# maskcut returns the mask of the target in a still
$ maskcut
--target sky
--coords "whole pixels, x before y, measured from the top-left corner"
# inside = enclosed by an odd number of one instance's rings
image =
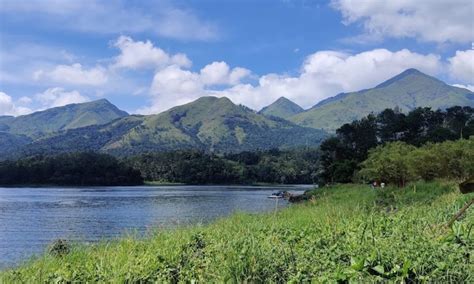
[[[372,87],[412,67],[440,79],[449,84],[474,90],[474,2],[470,0],[405,0],[389,1],[367,0],[334,0],[322,1],[300,0],[194,0],[187,1],[90,0],[0,0],[0,115],[22,115],[48,108],[106,98],[118,107],[131,113],[152,114],[192,101],[202,96],[226,96],[234,102],[258,110],[284,95],[306,109],[324,99],[338,94]]]

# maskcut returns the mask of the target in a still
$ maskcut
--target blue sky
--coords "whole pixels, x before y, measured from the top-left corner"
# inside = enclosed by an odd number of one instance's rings
[[[400,1],[350,0],[317,1],[303,0],[219,1],[215,0],[187,1],[121,1],[1,0],[0,5],[0,115],[19,115],[51,107],[106,98],[119,107],[132,113],[156,113],[207,95],[224,96],[258,110],[283,95],[306,108],[323,99],[340,93],[371,87],[409,68],[417,68],[450,84],[474,89],[474,4],[467,0]]]

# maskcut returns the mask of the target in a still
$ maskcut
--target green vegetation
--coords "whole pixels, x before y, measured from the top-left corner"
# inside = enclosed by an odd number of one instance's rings
[[[278,117],[280,118],[287,119],[295,115],[304,111],[305,110],[295,103],[284,97],[280,97],[280,98],[270,105],[260,110],[259,113],[268,116]]]
[[[404,186],[408,182],[422,179],[427,181],[440,178],[461,181],[466,180],[474,176],[474,138],[467,140],[448,141],[443,143],[433,144],[427,144],[421,147],[417,148],[402,142],[393,142],[376,148],[370,151],[368,157],[362,164],[362,168],[357,174],[362,178],[369,181],[376,180],[380,182],[386,182],[400,186]]]
[[[111,121],[128,115],[126,112],[122,111],[105,99],[77,104],[72,104],[60,107],[53,108],[26,115],[15,117],[0,117],[0,131],[5,131],[14,134],[18,134],[25,135],[32,138],[38,138],[46,134],[69,129],[73,129],[93,125],[98,125],[107,123]]]
[[[98,185],[102,186],[123,185],[141,185],[143,182],[140,172],[120,162],[115,158],[108,155],[92,153],[74,153],[70,154],[63,154],[55,156],[36,156],[15,161],[6,161],[0,162],[0,185],[66,185],[83,186]]]
[[[205,184],[255,184],[260,183],[303,184],[311,184],[316,182],[319,155],[317,150],[305,149],[286,151],[275,150],[260,152],[242,152],[237,154],[217,155],[191,150],[144,154],[126,159],[126,164],[130,165],[140,171],[145,180],[166,183]]]
[[[63,131],[48,135],[34,141],[24,146],[21,150],[14,153],[8,153],[12,158],[38,154],[55,154],[63,152],[92,151],[98,151],[121,156],[129,156],[149,152],[183,150],[190,149],[221,153],[262,150],[266,150],[275,148],[284,149],[302,146],[317,146],[326,135],[324,131],[298,126],[283,119],[261,115],[246,107],[233,104],[228,98],[203,97],[191,103],[173,108],[157,115],[141,116],[129,116],[116,120],[104,125],[96,125]]]
[[[62,241],[60,253],[55,250],[14,269],[0,273],[0,282],[40,283],[45,282],[65,283],[76,282],[111,282],[115,283],[134,282],[221,282],[302,282],[306,281],[325,282],[347,281],[364,283],[381,282],[431,282],[472,283],[474,279],[474,231],[474,211],[469,211],[449,229],[445,225],[454,213],[465,203],[469,196],[461,195],[453,183],[416,183],[403,188],[389,188],[375,190],[363,185],[344,185],[316,190],[311,193],[314,197],[312,201],[275,212],[257,215],[239,214],[218,221],[210,225],[155,232],[144,239],[129,236],[118,240],[90,246],[76,245],[65,248]]]
[[[360,168],[359,164],[366,159],[370,150],[380,145],[395,141],[401,141],[411,145],[420,146],[430,142],[435,143],[452,140],[468,138],[474,135],[474,108],[455,106],[442,111],[440,110],[434,111],[429,108],[417,108],[406,115],[397,111],[387,109],[377,115],[369,115],[364,118],[342,126],[337,130],[336,135],[325,140],[320,146],[321,156],[319,177],[320,183],[345,182],[351,182],[354,178],[354,174]],[[419,167],[430,167],[430,163],[436,159],[424,156],[417,162]],[[390,160],[391,156],[381,156],[379,160],[393,167],[395,160]],[[434,146],[425,150],[431,149],[431,156],[437,155],[437,150]],[[453,159],[462,158],[459,154],[452,153]],[[469,149],[469,142],[466,151],[472,154],[473,148]],[[427,174],[423,174],[422,178],[428,178]],[[431,175],[436,178],[437,173]],[[434,167],[431,171],[437,171]]]
[[[474,93],[468,90],[451,86],[435,78],[422,73],[414,69],[409,69],[372,89],[349,93],[344,93],[321,102],[312,108],[306,111],[291,117],[289,120],[303,126],[305,126],[333,131],[343,124],[359,119],[371,113],[377,114],[385,109],[398,107],[405,112],[412,110],[418,107],[431,107],[434,109],[442,109],[457,105],[474,107]]]
[[[114,120],[128,115],[126,112],[122,111],[106,100],[100,100],[78,104],[73,104],[49,109],[26,115],[16,117],[6,116],[0,116],[0,161],[9,158],[16,158],[20,156],[25,156],[24,148],[34,141],[51,136],[60,131],[80,128],[93,125],[100,125],[108,123]]]

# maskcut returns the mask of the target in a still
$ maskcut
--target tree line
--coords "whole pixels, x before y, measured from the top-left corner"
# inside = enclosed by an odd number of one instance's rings
[[[466,139],[474,134],[474,108],[456,106],[443,110],[433,110],[429,108],[417,108],[407,114],[402,113],[396,109],[386,109],[377,115],[371,114],[366,117],[341,126],[333,137],[326,139],[320,146],[321,153],[318,177],[320,183],[349,182],[353,181],[357,173],[361,168],[361,163],[367,159],[370,150],[390,142],[401,141],[407,145],[420,146],[430,142],[435,143],[460,139]]]
[[[14,161],[4,161],[0,162],[0,185],[66,185],[91,186],[138,185],[143,184],[143,179],[139,171],[129,166],[110,155],[88,152],[86,153],[74,153],[62,154],[54,156],[44,156],[40,155],[21,159]]]
[[[119,159],[109,155],[90,152],[83,153],[61,154],[54,156],[39,155],[14,161],[0,162],[0,184],[6,185],[21,184],[96,185],[129,185],[142,184],[143,180],[150,181],[193,184],[242,184],[265,183],[298,184],[348,182],[360,180],[375,179],[402,184],[415,178],[430,179],[440,177],[462,177],[461,170],[454,170],[472,152],[472,142],[466,142],[468,137],[474,134],[474,109],[470,107],[452,107],[445,110],[432,110],[428,108],[418,108],[406,114],[397,110],[387,109],[377,115],[371,114],[366,117],[341,126],[332,137],[328,138],[317,148],[300,148],[287,150],[246,151],[238,153],[217,154],[198,150],[180,150],[164,152],[151,152]],[[442,167],[440,157],[450,160],[453,167],[448,170]],[[461,140],[460,144],[432,144],[441,142]]]
[[[128,158],[126,163],[141,172],[144,179],[151,181],[184,183],[189,184],[244,184],[263,183],[306,184],[316,182],[316,176],[318,168],[318,159],[319,155],[317,149],[309,149],[279,150],[274,150],[250,152],[246,151],[241,153],[220,155],[193,150],[148,153]]]

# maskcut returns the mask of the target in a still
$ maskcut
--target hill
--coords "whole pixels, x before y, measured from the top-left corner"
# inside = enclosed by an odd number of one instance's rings
[[[350,93],[343,93],[331,98],[322,101],[307,111],[295,115],[289,118],[289,120],[303,126],[325,129],[332,131],[344,124],[363,117],[372,112],[378,113],[387,108],[393,108],[397,107],[406,112],[412,110],[417,107],[431,107],[435,109],[439,108],[443,109],[448,107],[457,105],[462,106],[474,106],[474,93],[466,89],[451,86],[435,78],[425,74],[415,69],[408,69],[400,74],[380,84],[374,88]]]
[[[129,115],[115,106],[105,99],[90,102],[77,104],[72,104],[60,107],[53,108],[26,115],[15,117],[4,116],[0,118],[0,130],[15,135],[24,135],[29,137],[35,139],[54,132],[71,129],[79,128],[92,125],[104,124],[116,119]]]
[[[304,111],[304,109],[300,107],[300,106],[288,99],[284,97],[281,97],[273,103],[266,107],[262,108],[259,112],[261,114],[268,116],[272,116],[287,119],[290,117],[295,115]]]
[[[98,151],[121,155],[135,154],[150,151],[167,151],[179,149],[197,149],[212,152],[234,152],[303,146],[317,146],[326,135],[324,131],[298,126],[282,119],[263,116],[244,106],[236,105],[226,98],[202,97],[191,103],[173,108],[157,115],[141,116],[129,116],[116,120],[104,125],[96,125],[75,129],[71,129],[52,134],[37,140],[23,148],[22,155],[26,155],[38,153],[52,153],[78,151]]]

